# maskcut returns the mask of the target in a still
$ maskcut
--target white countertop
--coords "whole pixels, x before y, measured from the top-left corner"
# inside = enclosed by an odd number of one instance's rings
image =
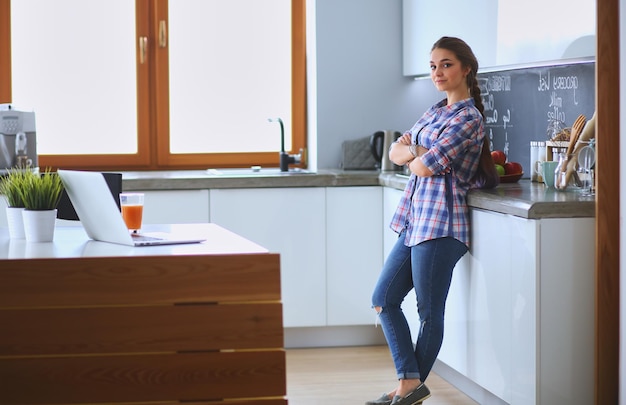
[[[0,260],[13,259],[58,258],[103,257],[185,255],[219,255],[268,253],[267,249],[215,224],[197,224],[152,225],[146,227],[146,231],[182,233],[189,236],[201,236],[207,240],[201,243],[142,247],[134,247],[90,240],[84,230],[82,226],[56,226],[53,242],[43,243],[36,243],[28,242],[24,239],[9,239],[7,228],[0,228]]]

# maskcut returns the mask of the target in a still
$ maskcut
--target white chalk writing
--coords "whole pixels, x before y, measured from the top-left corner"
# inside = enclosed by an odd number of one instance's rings
[[[502,116],[503,124],[506,131],[507,125],[511,120],[511,113],[510,109],[507,109],[507,114]]]
[[[548,78],[544,77],[540,72],[539,75],[539,79],[538,92],[547,91],[550,89],[550,73],[548,70]]]
[[[489,77],[486,84],[488,92],[496,92],[511,91],[511,76],[505,76],[495,75]]]
[[[549,109],[547,112],[547,117],[549,121],[559,121],[566,122],[566,115],[563,109],[563,99],[557,92],[557,90],[569,91],[573,90],[574,94],[574,105],[578,105],[578,101],[576,97],[576,91],[579,86],[579,81],[577,76],[557,76],[551,77],[550,71],[548,71],[546,76],[539,74],[538,91],[552,91],[550,98]]]

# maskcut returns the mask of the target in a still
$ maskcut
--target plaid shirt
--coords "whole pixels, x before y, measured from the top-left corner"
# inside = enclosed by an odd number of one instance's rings
[[[406,229],[405,246],[414,246],[424,241],[442,237],[451,236],[469,246],[469,210],[467,204],[467,193],[472,185],[472,179],[477,169],[484,136],[483,119],[472,98],[468,98],[447,107],[445,99],[431,107],[415,124],[407,133],[411,133],[413,142],[425,147],[429,151],[420,157],[425,165],[434,173],[432,177],[418,177],[412,173],[390,224],[391,229],[398,233]],[[452,212],[452,227],[449,226],[449,211]],[[444,173],[449,168],[450,174]],[[451,198],[447,198],[446,191]]]

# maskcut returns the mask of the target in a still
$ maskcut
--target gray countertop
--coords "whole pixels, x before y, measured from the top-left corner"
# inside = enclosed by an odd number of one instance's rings
[[[379,179],[380,171],[361,171],[321,170],[315,173],[306,173],[298,172],[282,173],[276,169],[263,169],[259,172],[254,172],[248,169],[220,169],[211,171],[199,170],[146,171],[128,172],[123,172],[123,184],[124,190],[162,190],[185,189],[213,189],[236,188],[271,188],[294,187],[331,187],[380,185]]]
[[[282,173],[275,169],[263,169],[257,173],[247,169],[235,170],[211,171],[198,170],[123,172],[123,190],[171,190],[245,188],[317,187],[378,186],[384,186],[403,190],[409,177],[391,173],[383,173],[376,171],[321,170],[316,173],[304,173],[300,172]],[[555,218],[595,217],[595,198],[582,196],[575,189],[563,191],[548,189],[544,184],[521,179],[518,183],[504,183],[491,190],[473,190],[469,192],[468,203],[471,207],[532,219]]]

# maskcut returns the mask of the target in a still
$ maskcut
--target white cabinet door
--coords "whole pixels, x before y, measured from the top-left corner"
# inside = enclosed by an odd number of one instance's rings
[[[593,397],[593,387],[577,382],[592,379],[593,353],[587,349],[593,345],[593,303],[593,266],[595,255],[593,239],[595,222],[593,218],[567,218],[532,220],[498,213],[472,209],[472,244],[470,254],[456,266],[447,303],[444,342],[438,359],[512,405],[523,404],[591,404]]]
[[[512,320],[511,273],[519,267],[512,260],[511,250],[513,233],[506,214],[472,210],[471,219],[472,227],[471,251],[472,257],[470,281],[471,293],[468,304],[468,349],[467,356],[469,360],[466,375],[483,387],[508,402],[510,401],[511,340]]]
[[[165,191],[142,191],[145,195],[143,217],[143,223],[148,224],[201,223],[205,223],[209,222],[209,190],[167,190]]]
[[[438,359],[451,367],[464,373],[468,370],[470,360],[467,355],[468,351],[468,335],[469,303],[472,296],[471,291],[468,287],[472,279],[471,264],[472,258],[470,254],[466,253],[459,261],[454,269],[450,288],[446,302],[444,323],[444,336],[442,346],[438,356]]]
[[[595,279],[595,218],[553,218],[541,220],[541,244],[540,249],[541,267],[538,283],[541,287],[537,294],[537,301],[540,305],[539,314],[538,333],[540,360],[537,384],[539,391],[537,403],[542,405],[563,404],[593,404],[593,384],[585,384],[580,381],[592,381],[594,362],[594,302],[597,298],[594,291]]]
[[[324,188],[276,188],[274,189],[218,189],[210,190],[210,221],[217,224],[280,254],[283,310],[283,322],[285,327],[326,326],[326,240],[325,225],[326,209]]]
[[[6,199],[4,195],[0,195],[0,227],[8,227],[8,223],[6,213],[6,208],[8,205]]]
[[[468,305],[468,330],[467,357],[474,360],[468,363],[467,374],[475,381],[509,403],[533,403],[535,398],[536,355],[537,351],[536,333],[537,309],[537,275],[540,264],[537,257],[537,250],[539,243],[539,221],[486,211],[472,209],[471,274],[466,285],[470,293]]]
[[[538,290],[540,269],[543,265],[539,259],[538,251],[541,243],[540,229],[544,220],[530,220],[509,215],[507,225],[512,231],[512,235],[510,251],[511,255],[510,269],[511,273],[511,349],[511,395],[507,401],[513,405],[530,404],[535,403],[537,388],[535,383],[538,379],[537,366],[537,353],[542,354],[538,347],[537,337],[538,329],[537,319],[540,300],[537,294]],[[541,375],[542,381],[545,376]]]
[[[389,227],[392,218],[403,193],[403,190],[393,189],[395,188],[383,187],[383,206],[382,231],[384,247],[384,258],[386,258],[397,239],[398,235],[393,231]]]
[[[327,238],[326,242],[327,262],[327,322],[328,326],[359,325],[374,325],[375,314],[371,307],[371,295],[382,265],[383,247],[383,239],[380,231],[382,219],[383,203],[381,187],[338,187],[326,189],[326,205],[327,215],[326,220]]]

